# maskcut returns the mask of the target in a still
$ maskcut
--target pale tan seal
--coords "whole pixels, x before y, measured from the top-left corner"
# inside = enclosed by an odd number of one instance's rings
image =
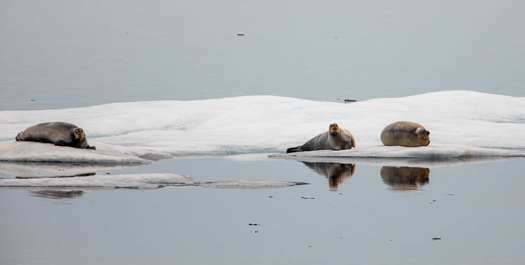
[[[322,133],[311,139],[301,146],[293,147],[287,149],[287,153],[296,152],[310,151],[321,150],[343,150],[348,149],[355,148],[355,140],[352,134],[348,130],[341,128],[335,123],[332,124],[331,123],[327,132]]]
[[[96,146],[89,146],[86,136],[82,128],[72,124],[63,122],[50,122],[48,123],[43,123],[32,126],[17,134],[16,141],[31,141],[47,143],[52,143],[57,146],[66,146],[78,148],[83,148],[96,150]]]
[[[430,142],[429,136],[430,132],[425,129],[422,125],[416,123],[404,121],[399,121],[386,126],[383,130],[381,134],[381,139],[382,143],[386,146],[396,146],[413,147],[428,146]]]

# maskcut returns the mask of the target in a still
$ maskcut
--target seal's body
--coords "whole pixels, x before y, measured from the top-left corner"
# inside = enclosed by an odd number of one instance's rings
[[[17,134],[16,141],[31,141],[47,143],[52,143],[57,146],[68,146],[77,148],[96,149],[94,146],[89,146],[86,136],[82,128],[72,124],[63,122],[51,122],[47,123],[43,123],[32,126]]]
[[[311,139],[301,146],[293,147],[287,149],[287,153],[296,152],[310,151],[321,150],[343,150],[348,149],[355,148],[355,140],[352,135],[349,131],[345,129],[339,128],[337,124],[334,123],[329,125],[329,131],[322,133]]]
[[[429,136],[430,132],[425,129],[422,125],[415,123],[404,121],[399,121],[401,122],[396,122],[389,125],[384,128],[381,134],[381,139],[382,143],[386,146],[396,146],[413,147],[428,146],[430,142]]]

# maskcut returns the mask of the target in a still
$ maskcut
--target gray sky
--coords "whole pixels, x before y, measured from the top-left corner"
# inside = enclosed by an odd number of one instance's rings
[[[109,102],[172,99],[183,100],[265,94],[334,101],[338,98],[365,99],[383,97],[396,97],[443,90],[471,90],[516,96],[525,96],[525,39],[522,27],[525,23],[525,1],[285,1],[157,1],[153,2],[103,1],[74,2],[70,1],[1,1],[0,6],[0,90],[5,96],[0,101],[3,109],[51,108],[100,104]],[[29,96],[36,97],[36,103],[28,105]],[[70,105],[72,98],[78,101]]]

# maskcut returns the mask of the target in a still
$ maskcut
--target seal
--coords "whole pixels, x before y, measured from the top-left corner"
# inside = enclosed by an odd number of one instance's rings
[[[413,147],[428,146],[430,142],[429,136],[430,132],[425,129],[422,125],[416,123],[405,121],[399,121],[386,126],[383,130],[381,134],[381,139],[382,143],[386,146],[396,146]]]
[[[322,133],[311,139],[301,146],[293,147],[287,149],[287,153],[308,151],[323,150],[343,150],[348,149],[355,148],[355,140],[352,134],[348,130],[341,128],[335,123],[332,124],[331,123],[327,132]]]
[[[84,130],[73,124],[62,122],[51,122],[47,123],[43,123],[32,126],[23,131],[18,133],[16,137],[16,141],[31,141],[47,143],[52,143],[57,146],[67,146],[77,148],[91,149],[96,150],[96,146],[89,146]]]

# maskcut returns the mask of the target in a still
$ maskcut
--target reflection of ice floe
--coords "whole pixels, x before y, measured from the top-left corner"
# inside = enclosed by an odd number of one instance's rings
[[[262,189],[288,187],[308,184],[301,182],[296,182],[269,180],[247,180],[225,181],[195,182],[192,177],[173,174],[131,174],[129,175],[98,175],[87,177],[55,178],[10,179],[0,179],[0,188],[25,188],[34,190],[39,188],[43,190],[69,190],[73,189],[90,190],[117,189],[156,189],[168,186],[201,186],[207,188],[238,189]]]
[[[338,186],[347,180],[350,179],[355,172],[355,165],[351,164],[329,163],[321,163],[303,162],[306,166],[310,168],[320,175],[325,177],[328,179],[330,190],[335,191],[337,190]]]
[[[522,150],[509,150],[486,148],[482,148],[455,146],[438,146],[418,147],[414,148],[394,146],[395,147],[379,146],[363,146],[352,150],[334,151],[327,150],[306,152],[287,154],[273,154],[268,156],[271,158],[296,160],[303,162],[320,162],[369,164],[373,165],[388,166],[412,166],[429,167],[450,166],[459,165],[467,163],[475,163],[495,161],[520,158],[524,155]]]
[[[395,190],[414,190],[419,188],[428,183],[429,183],[429,177],[430,171],[428,168],[408,167],[395,167],[385,166],[381,168],[380,174],[384,183],[388,185]]]
[[[296,186],[302,185],[306,185],[309,183],[301,182],[278,181],[274,180],[239,180],[235,181],[222,181],[202,182],[198,182],[197,185],[206,188],[232,189],[259,189],[278,188]]]
[[[55,163],[33,162],[0,162],[0,172],[21,178],[31,178],[54,177],[65,177],[84,176],[95,175],[96,172],[113,170],[124,169],[124,168],[136,166],[136,164],[109,165],[105,164],[70,163]]]
[[[69,191],[59,190],[31,190],[28,192],[30,192],[32,196],[50,199],[71,199],[75,198],[80,197],[84,194],[84,191],[80,190],[73,190]]]

